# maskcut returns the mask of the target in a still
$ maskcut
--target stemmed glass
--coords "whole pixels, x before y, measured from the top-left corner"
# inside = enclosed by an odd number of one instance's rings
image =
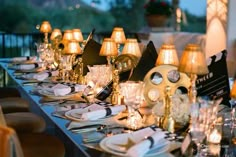
[[[190,131],[192,139],[192,140],[197,146],[197,155],[195,155],[201,157],[201,144],[206,137],[205,126],[206,112],[205,108],[201,108],[201,105],[198,103],[193,103],[191,107],[191,122]]]
[[[124,98],[124,103],[127,105],[128,109],[128,113],[127,124],[130,128],[135,130],[136,129],[141,127],[142,125],[142,117],[138,110],[139,107],[143,100],[143,86],[144,86],[143,82],[139,81],[140,82],[131,81],[127,81],[119,84],[120,88],[121,94]]]

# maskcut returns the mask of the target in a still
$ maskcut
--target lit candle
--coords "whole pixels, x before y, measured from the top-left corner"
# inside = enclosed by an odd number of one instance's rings
[[[211,143],[217,144],[220,143],[222,137],[220,132],[216,129],[215,129],[210,133],[209,138],[209,140],[207,140]]]

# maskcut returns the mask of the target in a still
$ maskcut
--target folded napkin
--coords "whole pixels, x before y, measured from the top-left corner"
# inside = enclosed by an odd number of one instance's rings
[[[37,68],[41,68],[43,65],[43,63],[33,63],[31,64],[22,64],[14,66],[13,65],[13,69],[20,70],[31,70]]]
[[[54,76],[58,76],[59,72],[60,71],[53,71],[49,72],[44,72],[38,73],[33,75],[33,78],[39,81],[42,81],[49,77]]]
[[[152,148],[157,146],[158,144],[163,145],[163,141],[165,140],[166,133],[162,131],[154,131],[156,132],[151,135],[145,137],[148,137],[142,140],[136,144],[130,147],[127,152],[127,155],[131,157],[142,157]]]
[[[49,77],[54,76],[58,76],[59,72],[60,71],[50,71],[52,72],[46,71],[47,72],[43,71],[45,72],[35,73],[31,73],[22,75],[17,78],[22,79],[35,79],[39,81],[42,81]]]
[[[62,84],[59,83],[52,87],[53,92],[55,96],[63,96],[73,92],[80,92],[84,90],[86,86],[87,85],[81,85],[77,84],[73,86],[70,86]]]
[[[105,117],[111,115],[115,115],[125,110],[126,110],[126,106],[124,105],[117,105],[119,106],[107,107],[106,108],[92,111],[83,113],[81,117],[84,120],[97,120],[97,119]]]
[[[36,61],[37,57],[35,56],[26,56],[24,57],[15,57],[10,60],[13,62],[18,62],[29,61],[33,60],[31,61]]]

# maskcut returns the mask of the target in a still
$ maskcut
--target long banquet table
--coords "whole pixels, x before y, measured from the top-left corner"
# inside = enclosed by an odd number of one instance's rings
[[[23,98],[24,98],[30,102],[30,111],[35,113],[43,117],[47,123],[47,127],[46,132],[56,136],[60,138],[63,142],[65,146],[66,150],[66,157],[80,157],[84,156],[88,157],[99,156],[105,157],[112,156],[112,154],[107,153],[102,150],[102,149],[98,147],[98,145],[94,146],[93,144],[83,144],[83,138],[81,134],[75,133],[72,132],[68,130],[66,126],[69,124],[70,120],[57,117],[52,115],[52,114],[55,110],[55,106],[51,105],[42,105],[40,102],[41,96],[35,95],[31,93],[33,86],[31,85],[27,85],[21,84],[25,81],[17,78],[16,80],[16,76],[14,74],[14,70],[8,68],[8,64],[5,59],[0,59],[0,65],[5,72],[13,79]],[[168,153],[163,153],[159,155],[157,156],[173,156],[172,154]]]
[[[65,146],[66,150],[66,157],[70,157],[87,156],[85,157],[94,156],[110,156],[109,154],[95,149],[91,149],[82,145],[82,136],[79,134],[71,133],[73,132],[67,130],[66,126],[70,121],[65,119],[52,116],[52,114],[55,110],[55,106],[46,105],[42,105],[39,101],[41,97],[36,95],[30,94],[31,91],[33,87],[30,85],[24,85],[22,84],[23,80],[17,79],[15,78],[14,74],[14,70],[8,69],[8,63],[0,61],[0,64],[3,69],[12,78],[16,84],[23,98],[24,98],[30,102],[30,111],[35,113],[43,117],[47,123],[47,127],[46,132],[50,134],[54,135],[60,138],[63,142]],[[5,61],[7,59],[1,59]]]

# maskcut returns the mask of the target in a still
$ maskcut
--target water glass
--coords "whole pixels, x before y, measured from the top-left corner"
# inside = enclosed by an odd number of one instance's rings
[[[139,128],[143,125],[142,122],[142,117],[138,110],[138,109],[140,105],[143,101],[144,100],[143,93],[143,89],[144,85],[143,82],[139,81],[140,82],[131,81],[127,81],[119,84],[120,88],[121,94],[124,98],[124,103],[127,105],[128,109],[128,113],[127,124],[131,129],[135,129]]]

